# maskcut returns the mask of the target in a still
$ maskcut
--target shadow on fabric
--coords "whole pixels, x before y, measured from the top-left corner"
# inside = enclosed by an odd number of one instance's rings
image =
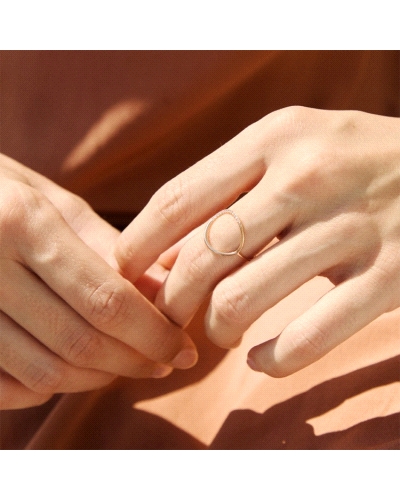
[[[211,449],[370,449],[377,448],[400,449],[400,413],[368,420],[341,431],[328,433],[316,436],[312,427],[307,421],[336,407],[346,400],[371,389],[398,381],[400,373],[400,355],[322,383],[305,392],[272,407],[262,414],[247,410],[237,410],[232,412],[226,420],[211,445]]]

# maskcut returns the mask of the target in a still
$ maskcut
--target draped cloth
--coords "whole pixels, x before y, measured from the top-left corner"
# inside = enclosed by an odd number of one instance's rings
[[[102,52],[68,51],[1,51],[0,75],[1,79],[1,151],[84,197],[100,214],[120,226],[137,214],[159,186],[221,145],[250,124],[274,110],[293,104],[326,109],[356,109],[383,115],[399,116],[399,53],[395,51],[113,51]],[[332,286],[325,278],[315,278],[270,309],[249,328],[240,346],[228,352],[213,345],[204,335],[200,310],[188,328],[199,349],[199,363],[187,372],[178,370],[163,380],[134,380],[119,378],[102,390],[55,396],[47,404],[31,409],[0,411],[0,436],[2,449],[400,449],[400,309],[383,315],[314,364],[282,380],[249,370],[245,357],[252,346],[274,337]]]

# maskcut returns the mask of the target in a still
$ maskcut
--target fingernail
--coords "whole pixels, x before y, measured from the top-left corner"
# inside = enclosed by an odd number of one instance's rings
[[[176,357],[171,361],[171,365],[175,367],[175,368],[184,369],[190,368],[196,364],[198,359],[198,355],[196,349],[192,347],[186,347],[181,351],[180,351]]]
[[[259,369],[255,361],[250,357],[247,358],[247,363],[250,368],[255,371],[259,372],[263,371]]]
[[[154,370],[152,374],[152,378],[161,378],[165,377],[170,374],[173,370],[174,369],[170,366],[166,365],[157,365]]]

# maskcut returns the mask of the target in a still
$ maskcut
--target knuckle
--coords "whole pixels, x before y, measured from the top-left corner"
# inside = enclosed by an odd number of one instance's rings
[[[356,110],[347,110],[337,114],[333,115],[331,118],[331,126],[334,133],[339,136],[343,136],[349,139],[353,134],[358,133],[358,129],[359,121],[362,116],[363,112]]]
[[[61,348],[61,356],[67,361],[75,366],[82,367],[88,367],[92,366],[95,359],[99,353],[101,348],[101,344],[99,336],[94,332],[86,331],[74,331],[69,333]]]
[[[304,121],[309,114],[311,110],[303,106],[297,105],[292,105],[281,109],[277,111],[277,117],[283,124],[286,128],[289,125],[294,125],[297,129],[298,123]]]
[[[3,233],[13,236],[17,236],[30,221],[31,223],[32,212],[42,207],[43,203],[43,198],[41,194],[29,186],[17,181],[6,181],[2,187],[0,206],[0,225]]]
[[[63,209],[67,211],[70,223],[78,220],[93,211],[91,207],[88,202],[87,202],[77,194],[62,190],[58,194]]]
[[[272,112],[264,118],[266,127],[271,130],[271,134],[279,136],[288,136],[298,131],[300,125],[308,116],[311,110],[303,106],[293,105]]]
[[[64,379],[64,371],[59,363],[54,362],[52,363],[48,362],[48,363],[33,362],[28,365],[24,371],[23,376],[23,382],[27,387],[36,392],[46,394],[60,392],[60,388]]]
[[[221,321],[222,323],[229,324],[233,324],[241,326],[247,326],[249,322],[251,315],[250,300],[248,295],[244,289],[232,279],[226,279],[216,288],[213,294],[211,303],[217,322]]]
[[[308,323],[299,320],[294,323],[288,325],[282,333],[284,346],[282,354],[277,356],[274,348],[267,350],[267,358],[264,353],[263,372],[274,378],[281,378],[289,376],[319,359],[333,347],[328,341],[328,331],[319,326]],[[276,347],[274,340],[273,343]]]
[[[88,301],[88,309],[90,319],[93,325],[106,326],[112,324],[115,326],[122,323],[127,316],[128,306],[128,296],[125,289],[120,284],[114,283],[110,280],[94,287],[89,294]]]
[[[281,199],[283,203],[292,208],[292,210],[298,214],[309,214],[312,210],[316,215],[321,212],[315,210],[316,204],[323,206],[332,210],[336,208],[340,194],[337,190],[336,186],[332,181],[332,166],[338,163],[334,157],[335,153],[326,149],[322,151],[305,152],[301,157],[297,163],[292,174],[284,177],[278,187]]]
[[[207,271],[206,253],[202,245],[199,245],[197,240],[188,242],[182,249],[179,254],[178,261],[177,263],[181,266],[185,274],[185,280],[196,283],[197,282],[203,282],[210,278]]]
[[[181,175],[169,181],[154,195],[153,200],[155,204],[157,212],[167,223],[173,225],[184,222],[187,217],[188,217],[190,208],[190,195],[187,183],[183,181],[183,176]]]
[[[330,154],[327,150],[322,151],[305,152],[301,155],[301,159],[297,163],[294,175],[286,177],[283,190],[288,194],[309,196],[311,188],[315,192],[320,192],[320,190],[325,189],[328,178],[325,166],[331,164]]]
[[[341,261],[344,273],[344,279],[349,272],[355,272],[364,268],[377,258],[380,248],[379,236],[377,238],[377,230],[369,218],[352,212],[340,214],[332,218],[330,224],[326,226],[327,236],[331,241],[331,246],[336,249],[337,256],[342,256]]]
[[[308,360],[315,360],[321,357],[327,351],[327,333],[320,327],[310,324],[297,323],[285,332],[289,334],[290,342],[291,342],[290,347],[291,356],[301,359]]]

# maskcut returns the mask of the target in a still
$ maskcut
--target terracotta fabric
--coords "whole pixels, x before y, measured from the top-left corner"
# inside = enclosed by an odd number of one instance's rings
[[[1,52],[1,151],[41,172],[84,197],[102,214],[137,214],[157,187],[269,112],[293,104],[330,109],[357,109],[384,115],[399,116],[399,53],[394,51],[295,51],[59,52]],[[1,448],[58,449],[400,449],[400,310],[384,315],[316,363],[291,376],[279,380],[251,371],[245,363],[248,348],[278,334],[284,326],[319,298],[331,285],[325,278],[315,278],[266,313],[248,330],[240,347],[228,352],[212,345],[203,334],[201,310],[189,327],[201,353],[198,365],[189,371],[176,371],[164,380],[131,380],[119,378],[110,387],[86,393],[56,396],[42,407],[0,412]]]
[[[104,52],[10,51],[0,53],[1,97],[1,152],[52,178],[81,195],[98,210],[108,212],[123,211],[136,213],[144,206],[153,192],[167,180],[217,148],[248,125],[274,110],[294,104],[331,109],[358,109],[373,113],[398,116],[399,110],[399,52],[326,52],[322,51],[290,52],[252,51]]]

